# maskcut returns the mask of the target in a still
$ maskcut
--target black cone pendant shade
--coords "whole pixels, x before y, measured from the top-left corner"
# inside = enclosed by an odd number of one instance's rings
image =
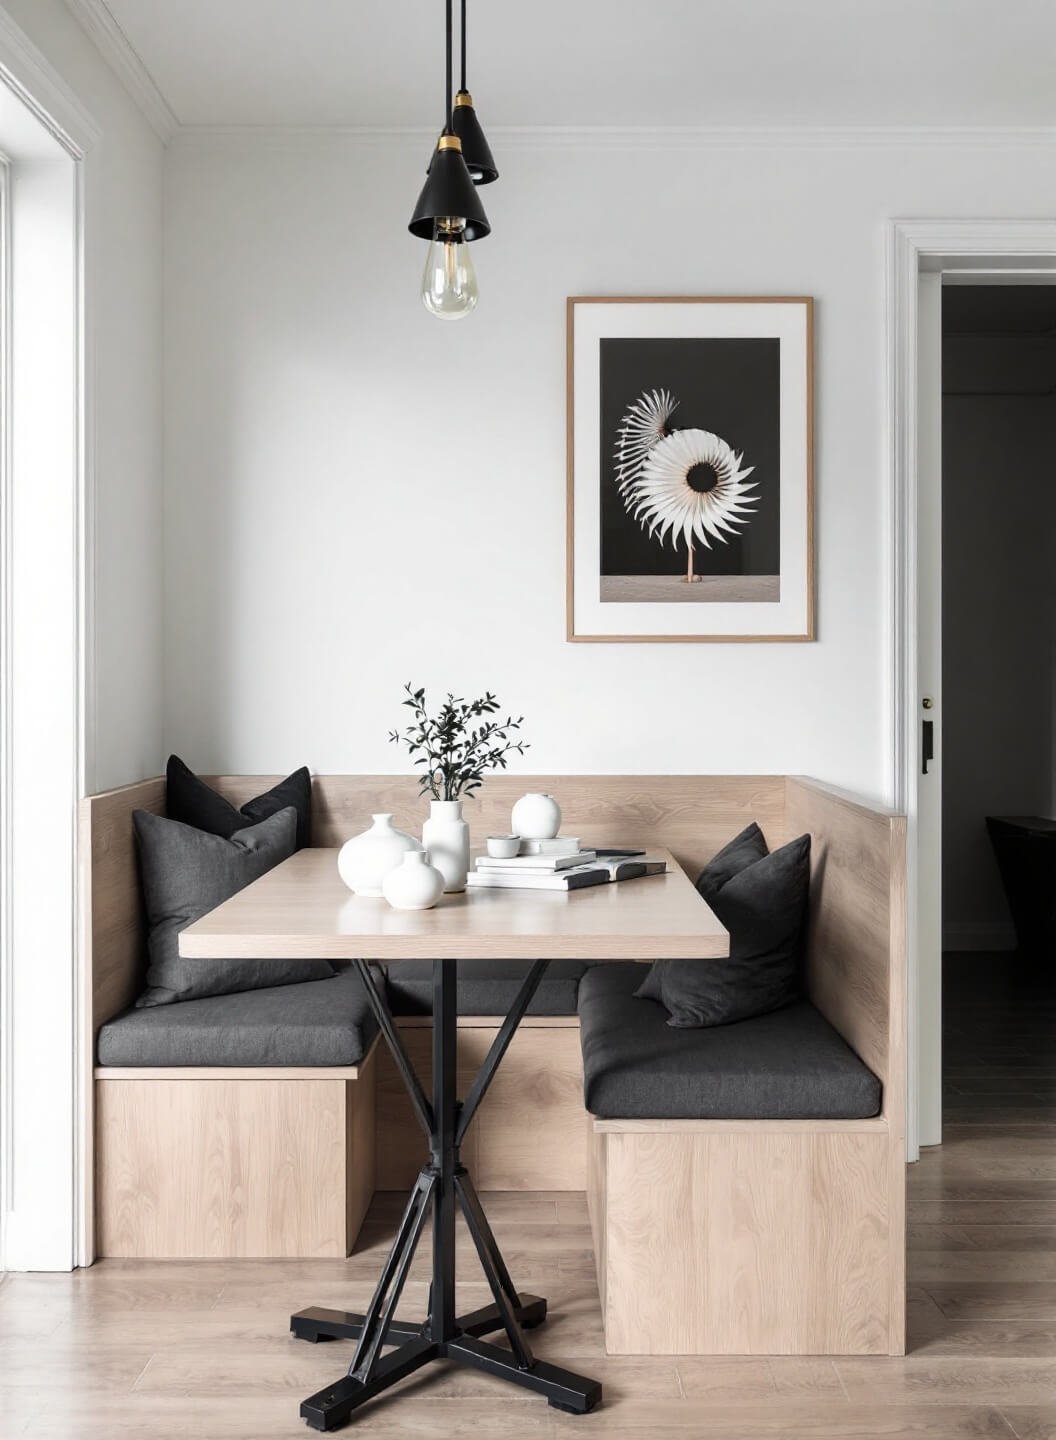
[[[464,219],[464,239],[470,241],[488,236],[491,228],[462,153],[461,142],[456,135],[442,134],[440,138],[408,228],[417,237],[432,241],[438,220]]]
[[[496,181],[499,173],[474,107],[472,97],[464,88],[456,94],[450,121],[452,131],[461,140],[463,157],[474,184],[481,185]]]

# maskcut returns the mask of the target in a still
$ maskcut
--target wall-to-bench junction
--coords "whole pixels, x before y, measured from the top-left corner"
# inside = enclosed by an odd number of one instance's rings
[[[773,847],[806,830],[812,837],[812,884],[805,987],[810,1002],[717,1031],[670,1031],[654,1003],[633,998],[643,966],[554,961],[467,1138],[467,1157],[481,1189],[588,1190],[608,1349],[622,1353],[899,1353],[904,1345],[904,826],[901,819],[810,781],[787,777],[554,777],[531,779],[561,797],[567,829],[590,841],[666,846],[692,876],[752,819]],[[420,1138],[391,1062],[348,970],[330,980],[129,1011],[143,981],[143,924],[130,815],[137,807],[164,814],[164,782],[156,778],[84,801],[85,918],[99,1064],[95,1068],[96,1238],[100,1256],[339,1256],[350,1252],[373,1191],[409,1186],[420,1166]],[[314,780],[312,844],[335,847],[381,810],[416,830],[422,811],[413,778],[334,776]],[[460,963],[460,1051],[468,1078],[485,1053],[525,968],[481,959]],[[388,973],[389,999],[425,1085],[430,1020],[426,976],[409,962]],[[525,779],[494,777],[467,810],[475,838],[504,829]],[[260,777],[222,777],[211,782],[237,806],[271,783]],[[679,1084],[664,1086],[665,1065]]]

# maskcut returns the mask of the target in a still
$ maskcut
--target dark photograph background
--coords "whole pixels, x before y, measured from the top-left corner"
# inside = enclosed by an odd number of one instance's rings
[[[780,575],[780,341],[776,338],[699,338],[675,339],[608,338],[600,340],[600,441],[601,575],[676,575],[685,572],[687,555],[683,542],[673,549],[669,534],[662,546],[628,512],[615,482],[615,456],[618,428],[627,409],[643,392],[667,388],[679,403],[670,421],[672,428],[710,430],[743,456],[742,465],[756,467],[747,484],[758,482],[756,508],[744,530],[724,544],[712,540],[710,550],[697,541],[694,546],[694,569],[699,575]]]

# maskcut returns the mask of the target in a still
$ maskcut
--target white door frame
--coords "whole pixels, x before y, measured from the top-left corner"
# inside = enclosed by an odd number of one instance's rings
[[[61,736],[47,801],[56,835],[55,853],[69,857],[55,886],[38,885],[33,899],[59,928],[62,948],[47,982],[54,986],[47,1005],[15,963],[11,909],[28,909],[14,860],[11,804],[12,756],[2,756],[4,786],[0,802],[0,902],[4,911],[0,935],[0,1053],[3,1059],[0,1141],[4,1189],[0,1197],[0,1268],[65,1269],[92,1261],[91,1071],[92,1037],[79,919],[77,861],[77,803],[92,772],[91,698],[94,684],[91,648],[94,581],[92,531],[94,487],[94,395],[91,303],[99,181],[99,129],[65,82],[5,11],[0,8],[0,83],[16,94],[71,159],[74,184],[70,332],[72,336],[69,399],[74,428],[68,495],[72,555],[62,552],[61,563],[73,566],[72,601],[61,620],[69,639],[54,693],[71,697],[56,714],[55,735]],[[13,713],[11,608],[3,606],[0,687],[5,723]],[[3,466],[3,514],[11,517],[11,468]],[[46,1055],[56,1056],[55,1074],[43,1088],[37,1084]],[[61,1174],[68,1178],[59,1196],[40,1179]],[[5,522],[4,544],[13,538]],[[32,1003],[18,1004],[32,990]]]
[[[918,668],[918,578],[929,557],[922,554],[919,521],[923,477],[917,472],[920,433],[918,359],[920,340],[918,301],[919,276],[926,271],[998,278],[1051,277],[1056,270],[1056,219],[912,219],[891,221],[888,226],[886,303],[888,372],[886,388],[888,455],[890,481],[889,556],[891,716],[888,757],[890,801],[908,816],[908,1112],[907,1147],[910,1160],[917,1158],[920,1143],[934,1143],[939,1138],[920,1126],[920,1117],[938,1114],[934,1085],[941,1083],[938,1066],[927,1062],[941,1051],[941,1019],[936,998],[941,994],[941,954],[921,954],[917,931],[921,903],[917,817],[917,783],[920,770]]]

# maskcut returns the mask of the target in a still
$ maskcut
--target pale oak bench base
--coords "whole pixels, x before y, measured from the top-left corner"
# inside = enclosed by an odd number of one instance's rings
[[[704,1353],[900,1353],[904,1346],[904,1179],[905,1071],[904,820],[811,781],[791,777],[533,776],[533,787],[562,795],[567,829],[592,839],[668,846],[693,875],[747,821],[757,820],[772,847],[806,830],[812,834],[814,872],[807,984],[811,1000],[884,1083],[883,1117],[860,1122],[632,1122],[637,1129],[584,1117],[578,1023],[567,1017],[527,1017],[467,1140],[482,1189],[584,1189],[590,1198],[608,1348],[615,1353],[657,1353],[684,1348]],[[97,1248],[102,1255],[339,1255],[348,1253],[373,1188],[404,1188],[419,1165],[420,1139],[404,1126],[386,1054],[372,1052],[374,1073],[237,1072],[96,1071]],[[164,814],[164,782],[151,780],[83,801],[81,855],[86,948],[94,1030],[132,1002],[142,982],[143,932],[130,815],[136,806]],[[391,810],[402,828],[413,829],[421,812],[413,777],[337,776],[314,779],[313,845],[336,845],[362,827],[363,814]],[[503,830],[526,778],[500,776],[467,808],[476,837]],[[498,1021],[465,1016],[459,1038],[467,1072],[486,1050]],[[214,782],[236,806],[266,788],[272,779],[241,776]],[[682,1216],[694,1205],[708,1208],[700,1243],[677,1242]],[[410,1050],[428,1051],[429,1020],[400,1023]],[[297,1214],[297,1198],[326,1194],[318,1213]],[[211,1187],[214,1199],[196,1209],[186,1201]],[[658,1201],[654,1215],[641,1212],[645,1192]],[[308,1092],[330,1086],[324,1106]],[[645,1242],[661,1247],[651,1258],[641,1253]]]

